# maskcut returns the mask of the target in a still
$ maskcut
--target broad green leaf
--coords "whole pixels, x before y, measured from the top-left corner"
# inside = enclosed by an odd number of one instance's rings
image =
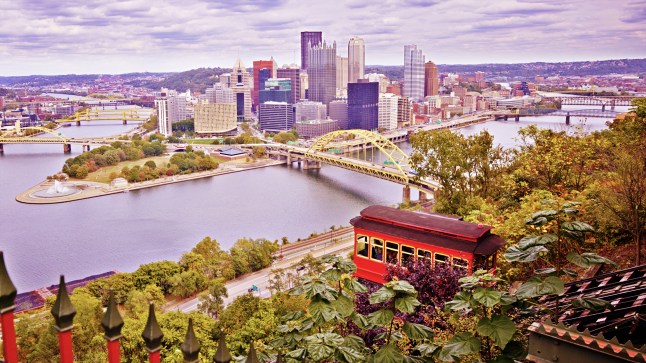
[[[543,254],[548,252],[547,248],[543,246],[533,246],[525,248],[521,248],[520,246],[512,246],[506,250],[503,256],[507,261],[514,262],[530,262],[535,260],[539,258]]]
[[[555,295],[562,294],[564,290],[564,284],[562,280],[555,276],[549,276],[543,280],[539,277],[535,276],[530,278],[517,289],[516,296],[521,299],[526,298],[531,298],[544,295]]]
[[[403,326],[403,330],[406,335],[411,339],[433,339],[434,333],[432,329],[424,325],[407,322],[405,322]]]
[[[468,289],[478,286],[480,283],[480,279],[477,274],[481,271],[485,271],[483,270],[478,270],[473,275],[462,277],[457,281],[461,283],[461,287]]]
[[[576,265],[582,267],[591,267],[591,266],[605,263],[610,264],[614,266],[618,266],[614,262],[604,257],[598,255],[594,253],[583,253],[579,255],[575,252],[571,252],[567,254],[567,260]]]
[[[526,220],[525,223],[526,224],[531,225],[542,226],[548,223],[548,219],[545,217],[539,217],[535,219],[531,218]]]
[[[440,352],[439,359],[442,361],[454,361],[454,357],[458,357],[469,354],[479,352],[481,345],[480,340],[470,333],[460,333],[453,336]]]
[[[582,203],[576,202],[567,202],[562,205],[562,208],[569,208],[577,206],[581,204]]]
[[[507,344],[511,339],[516,331],[515,323],[510,319],[504,316],[494,316],[490,319],[485,317],[478,322],[476,329],[479,334],[490,338],[503,350]]]
[[[541,217],[549,218],[557,215],[558,213],[558,211],[554,210],[540,210],[542,211],[538,211],[532,214],[531,218],[534,219]]]
[[[303,361],[307,353],[306,349],[300,348],[289,352],[285,354],[286,357],[294,359],[298,361]]]
[[[582,298],[576,299],[572,301],[572,306],[589,310],[593,312],[599,312],[603,311],[607,309],[614,309],[614,306],[607,301],[597,298],[586,298]]]
[[[336,267],[344,273],[346,274],[350,274],[354,273],[357,269],[356,264],[351,260],[346,259],[342,259],[342,260],[338,262]]]
[[[285,314],[282,318],[283,321],[297,320],[304,316],[304,312],[301,310],[297,311],[295,311]]]
[[[491,307],[499,303],[501,296],[501,292],[493,290],[492,288],[477,288],[473,293],[473,298],[480,303],[487,307]]]
[[[468,292],[462,291],[457,293],[454,297],[454,299],[450,301],[445,304],[445,309],[449,309],[453,311],[470,309],[473,303],[471,294]]]
[[[313,360],[317,361],[321,361],[330,357],[334,354],[335,348],[324,344],[318,343],[312,343],[307,345],[307,350],[309,355]]]
[[[388,287],[385,286],[371,294],[369,300],[370,304],[378,304],[389,300],[395,296],[396,292],[392,289]]]
[[[364,362],[365,358],[361,351],[350,347],[344,346],[339,346],[335,351],[334,355],[336,359],[340,362],[349,363],[355,363]]]
[[[545,268],[543,269],[538,269],[534,271],[536,274],[541,275],[548,275],[556,273],[556,269],[554,268]]]
[[[321,323],[332,322],[330,321],[341,319],[340,315],[337,311],[333,309],[330,303],[325,301],[313,301],[310,305],[308,309],[314,321],[320,324]]]
[[[561,270],[562,273],[574,278],[578,277],[578,274],[574,271],[570,269],[565,269],[565,268]]]
[[[410,314],[414,312],[417,306],[421,305],[417,298],[413,296],[405,296],[401,298],[395,298],[395,308],[402,312]]]
[[[331,307],[337,311],[342,318],[350,316],[354,311],[355,306],[353,301],[349,298],[343,295],[339,295],[337,299],[331,302]]]
[[[362,292],[367,292],[367,288],[362,284],[355,280],[350,278],[344,280],[344,288],[348,290],[355,293]]]
[[[525,236],[519,241],[518,245],[521,249],[525,249],[529,247],[546,245],[557,241],[558,237],[553,234],[543,234],[545,235],[533,236]]]
[[[391,288],[393,291],[410,295],[416,295],[416,291],[414,287],[407,281],[403,280],[399,280],[395,281],[391,281],[385,284],[385,286]]]
[[[342,273],[340,270],[336,269],[330,269],[323,272],[320,276],[321,278],[330,281],[337,281],[341,279]]]
[[[594,228],[588,224],[583,222],[577,221],[573,221],[571,222],[564,222],[561,224],[561,228],[567,230],[583,232],[594,232]]]
[[[506,293],[502,293],[500,299],[500,303],[502,306],[506,306],[514,304],[518,299],[513,295],[508,294],[510,293],[504,292]]]
[[[578,214],[581,211],[577,208],[564,208],[563,211],[565,214],[572,215]]]
[[[363,330],[371,328],[372,325],[367,317],[359,313],[355,312],[351,315],[351,320],[361,329]]]
[[[344,336],[344,341],[343,345],[354,349],[360,351],[364,348],[365,348],[365,343],[363,339],[353,334],[351,334],[345,337]]]
[[[502,353],[506,356],[513,359],[518,360],[524,360],[527,355],[527,351],[522,343],[518,341],[510,341],[503,350]]]
[[[428,363],[430,362],[426,359],[420,357],[412,356],[406,356],[405,354],[403,363]]]
[[[375,362],[384,363],[403,363],[404,357],[400,351],[392,344],[387,344],[382,346],[380,350],[375,354],[374,359]]]
[[[433,355],[433,353],[437,351],[441,346],[432,343],[430,344],[424,343],[417,345],[414,349],[414,350],[419,351],[422,356],[425,357],[429,357]]]
[[[392,320],[394,315],[392,311],[384,309],[379,310],[374,312],[368,315],[369,321],[374,325],[380,326],[382,327],[386,326],[390,324]]]

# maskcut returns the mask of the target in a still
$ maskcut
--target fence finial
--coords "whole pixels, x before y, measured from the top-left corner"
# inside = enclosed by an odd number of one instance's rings
[[[122,336],[121,334],[121,330],[124,324],[124,321],[117,308],[114,296],[114,292],[111,289],[107,308],[105,314],[101,322],[101,324],[105,332],[105,338],[111,341],[118,339]]]
[[[214,358],[214,362],[217,363],[229,363],[232,361],[232,357],[228,348],[226,345],[225,334],[224,332],[221,332],[218,344],[218,347],[215,354]]]
[[[248,355],[246,361],[245,359],[245,363],[260,363],[260,362],[257,356],[253,341],[252,341],[250,345]]]
[[[52,315],[54,316],[56,329],[61,332],[69,330],[73,328],[73,319],[76,314],[76,311],[70,300],[66,287],[64,276],[60,275],[60,281],[56,300],[51,310]]]
[[[161,349],[161,341],[163,337],[163,333],[159,325],[155,316],[154,303],[150,303],[148,319],[146,325],[142,334],[142,336],[146,344],[147,349],[150,353],[158,351]]]
[[[193,363],[198,362],[199,352],[201,348],[200,344],[195,335],[193,327],[193,323],[192,318],[189,318],[187,331],[185,339],[181,346],[181,350],[183,354],[185,363]]]

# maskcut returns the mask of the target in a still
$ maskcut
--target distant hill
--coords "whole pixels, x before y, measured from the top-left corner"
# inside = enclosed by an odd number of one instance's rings
[[[440,73],[473,73],[477,71],[484,71],[487,77],[505,77],[509,79],[533,79],[536,75],[549,76],[592,76],[605,75],[614,73],[646,75],[646,59],[627,59],[575,62],[541,62],[506,64],[496,63],[469,65],[453,65],[441,64],[437,66]],[[403,66],[376,66],[365,66],[365,73],[383,73],[391,79],[403,80]]]
[[[224,73],[231,72],[231,68],[200,68],[178,73],[171,74],[165,79],[159,82],[145,82],[140,85],[153,89],[159,89],[163,87],[176,90],[182,92],[189,89],[193,92],[199,91],[200,93],[204,92],[206,88],[213,86],[217,79],[217,76]]]
[[[79,75],[75,74],[69,74],[65,75],[40,75],[18,76],[0,76],[0,85],[10,86],[19,85],[42,87],[64,83],[77,84],[91,83],[101,76],[100,74],[83,74]],[[126,78],[130,78],[150,76],[164,76],[171,73],[157,73],[139,72],[135,73],[120,74],[119,76]]]

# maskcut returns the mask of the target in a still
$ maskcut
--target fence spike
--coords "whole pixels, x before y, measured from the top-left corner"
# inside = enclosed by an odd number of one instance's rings
[[[143,332],[142,336],[146,344],[147,349],[150,353],[158,351],[161,349],[161,341],[163,337],[163,333],[159,325],[155,316],[154,303],[150,303],[149,308],[149,313],[147,322]]]
[[[122,335],[121,334],[121,330],[124,324],[123,319],[118,310],[115,300],[114,296],[114,292],[110,290],[109,300],[105,314],[101,322],[101,324],[105,332],[105,337],[111,341],[119,339]]]
[[[214,362],[217,363],[229,363],[232,361],[232,357],[228,348],[226,345],[225,334],[224,332],[221,332],[218,344],[218,347],[215,354],[214,358]]]
[[[64,276],[60,274],[60,281],[58,289],[57,297],[53,306],[51,312],[55,320],[55,328],[59,331],[63,332],[72,329],[73,325],[73,319],[76,314],[76,311],[70,300],[66,287]]]
[[[246,361],[245,359],[245,363],[260,363],[260,362],[257,356],[253,341],[252,341],[250,345],[248,355]]]
[[[187,331],[185,339],[181,346],[181,350],[183,354],[185,363],[193,363],[198,362],[199,353],[201,346],[195,335],[193,327],[193,323],[192,318],[189,318]]]

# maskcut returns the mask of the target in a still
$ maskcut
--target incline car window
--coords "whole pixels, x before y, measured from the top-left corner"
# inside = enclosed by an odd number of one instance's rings
[[[386,262],[393,264],[398,264],[399,262],[399,245],[396,243],[387,241],[386,246]]]
[[[368,256],[368,237],[363,235],[357,235],[357,248],[356,246],[357,251],[357,255],[363,257],[367,258]]]
[[[384,253],[384,249],[383,240],[375,238],[372,238],[371,249],[371,259],[383,262]]]
[[[402,265],[406,264],[414,259],[415,249],[412,247],[404,245],[402,245],[401,248],[402,258],[401,256],[402,264]]]

